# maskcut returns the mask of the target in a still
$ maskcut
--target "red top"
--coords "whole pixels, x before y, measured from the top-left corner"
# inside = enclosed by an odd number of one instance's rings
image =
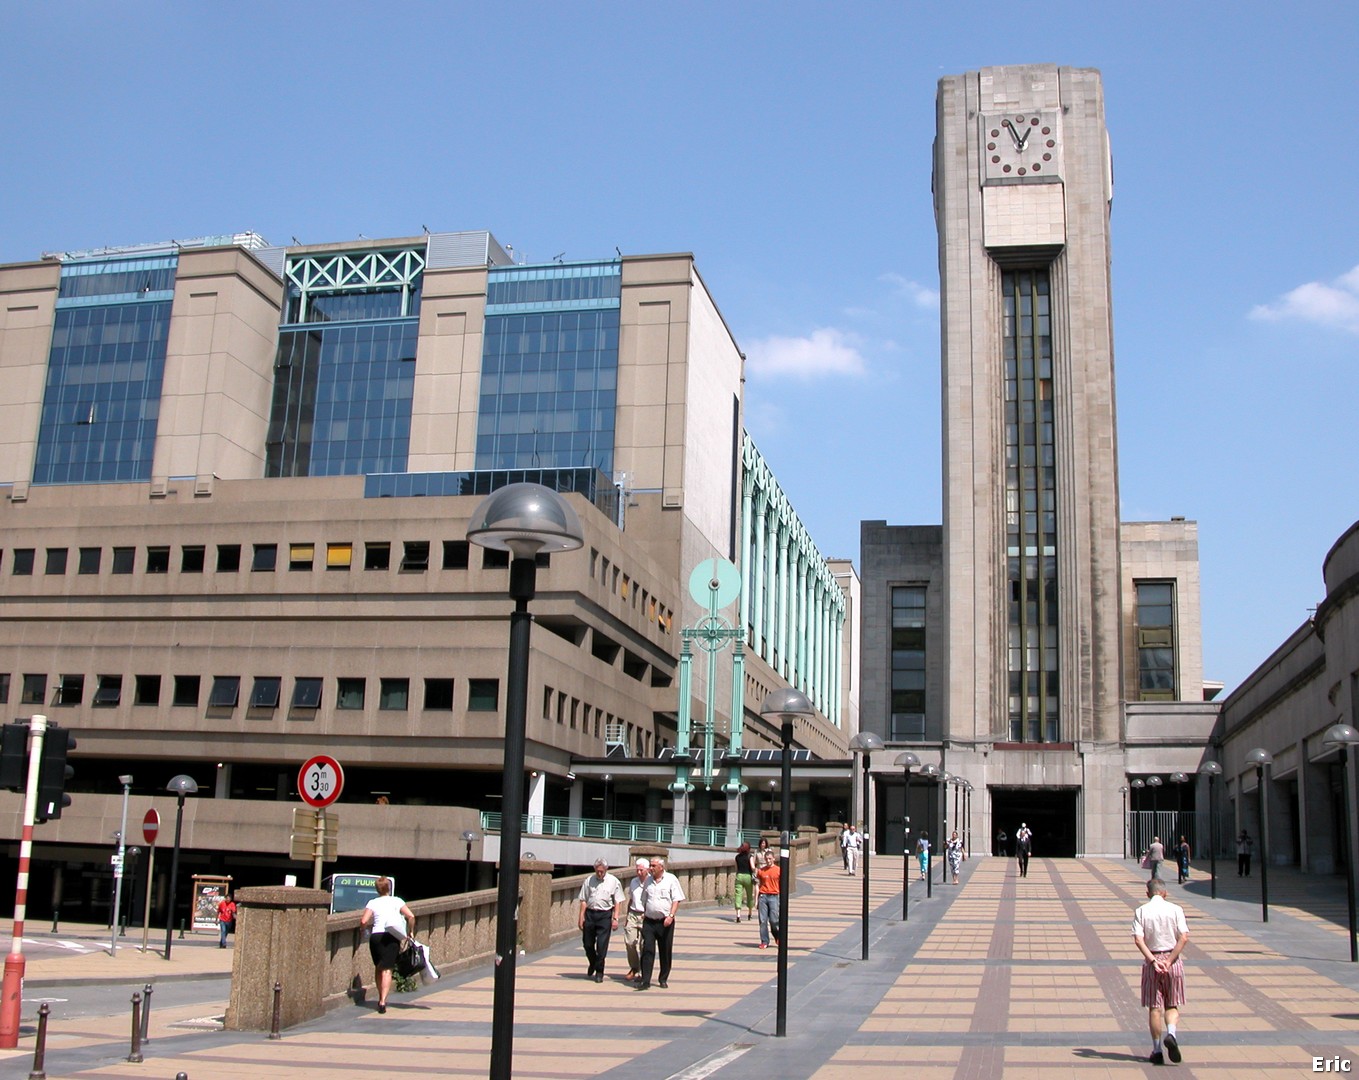
[[[760,867],[755,872],[758,883],[758,890],[760,894],[776,894],[780,893],[781,871],[778,865]]]

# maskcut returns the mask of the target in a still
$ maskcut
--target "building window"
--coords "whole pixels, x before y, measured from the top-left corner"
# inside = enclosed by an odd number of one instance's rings
[[[465,541],[443,541],[443,569],[468,569],[469,563],[470,543]]]
[[[472,712],[481,711],[496,711],[498,707],[498,679],[468,679],[468,711]]]
[[[409,678],[381,678],[380,683],[379,709],[385,711],[404,711],[408,710],[409,690]]]
[[[340,710],[362,710],[365,706],[365,700],[366,680],[362,678],[338,678],[337,683],[337,699],[336,708]]]
[[[17,576],[32,576],[34,564],[34,548],[18,548],[13,551],[13,564],[12,575]]]
[[[93,706],[112,707],[116,706],[120,703],[122,684],[122,675],[100,675],[97,679],[97,684],[93,700]]]
[[[252,691],[249,708],[254,709],[272,710],[277,708],[280,699],[281,677],[256,677]]]
[[[168,574],[170,555],[170,548],[166,546],[149,546],[147,550],[147,559],[145,572],[150,575]]]
[[[891,592],[891,716],[890,739],[900,741],[915,741],[925,739],[926,691],[926,607],[927,589],[924,585],[892,587]]]
[[[319,709],[321,700],[323,682],[322,678],[306,677],[295,679],[292,707],[298,709]]]
[[[277,551],[277,544],[256,544],[254,547],[251,572],[272,572],[276,569]]]
[[[310,571],[313,567],[315,552],[315,545],[311,543],[291,543],[289,547],[289,571]]]
[[[79,549],[78,562],[78,574],[85,575],[96,575],[100,572],[102,549],[98,547],[83,547]]]
[[[353,543],[327,543],[326,565],[328,570],[349,570],[352,564],[353,552]]]
[[[450,678],[426,678],[425,683],[425,696],[424,707],[426,711],[453,711],[453,694],[454,680]]]
[[[1173,582],[1136,582],[1137,623],[1136,627],[1138,659],[1139,699],[1146,701],[1176,701],[1176,670],[1175,599]]]
[[[370,542],[365,545],[365,570],[379,570],[384,571],[390,569],[390,544],[385,542]]]
[[[505,550],[482,548],[482,569],[497,569],[508,568],[510,561],[510,553]]]
[[[116,575],[133,574],[135,566],[135,548],[129,547],[113,547],[112,552],[112,573]]]
[[[1008,712],[1011,741],[1019,742],[1059,741],[1058,606],[1054,394],[1049,278],[1047,269],[1010,270],[1002,273],[1003,313],[1005,498],[1008,671]]]
[[[134,705],[141,706],[159,706],[160,700],[162,677],[156,673],[155,675],[136,675],[134,679]]]
[[[181,556],[181,574],[202,574],[205,569],[205,547],[200,545],[183,546]]]
[[[0,704],[7,704],[9,699],[11,677],[8,673],[0,674]]]
[[[197,675],[175,675],[174,680],[173,705],[182,706],[197,707],[200,699],[201,676]]]
[[[240,678],[236,676],[216,676],[214,680],[208,703],[208,708],[229,709],[233,708],[238,704]]]
[[[21,698],[21,704],[41,704],[45,702],[47,679],[46,674],[24,674],[23,679]]]
[[[74,706],[79,705],[83,702],[84,674],[75,674],[73,675],[61,675],[53,704],[61,706]]]
[[[216,568],[218,573],[234,573],[239,572],[241,563],[241,548],[239,544],[217,545],[217,563]]]
[[[428,569],[430,545],[428,541],[405,541],[401,568],[402,572],[422,572]]]
[[[45,574],[57,576],[66,574],[68,552],[67,548],[49,548],[46,552]]]

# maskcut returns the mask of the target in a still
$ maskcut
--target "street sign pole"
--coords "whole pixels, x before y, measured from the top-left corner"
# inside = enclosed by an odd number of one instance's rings
[[[304,763],[298,774],[298,791],[301,798],[307,805],[315,809],[311,855],[314,868],[314,888],[321,889],[323,877],[323,867],[327,846],[327,825],[326,808],[337,800],[342,791],[344,780],[343,770],[338,761],[327,755],[316,755]]]
[[[144,839],[148,847],[147,871],[141,952],[146,953],[148,946],[149,926],[154,877],[154,860],[156,840],[158,836],[160,821],[158,811],[153,808],[147,811],[143,821],[143,829]]]
[[[12,1049],[18,1046],[22,1000],[22,989],[25,966],[22,945],[32,842],[36,813],[39,767],[47,723],[45,715],[34,715],[30,721],[29,762],[13,922],[11,951],[4,965],[3,984],[0,994],[0,1048]]]
[[[313,854],[314,874],[313,888],[318,890],[322,887],[325,844],[326,811],[323,806],[316,811],[316,826],[314,836]]]

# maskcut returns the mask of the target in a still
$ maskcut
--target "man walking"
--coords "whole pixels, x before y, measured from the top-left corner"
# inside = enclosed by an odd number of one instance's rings
[[[627,905],[626,922],[624,930],[624,939],[629,968],[624,980],[631,982],[639,977],[641,968],[642,931],[644,915],[644,904],[643,891],[649,878],[649,861],[645,858],[638,858],[635,865],[635,875],[626,887]]]
[[[1020,827],[1016,834],[1016,847],[1020,878],[1027,877],[1028,864],[1032,851],[1032,834],[1025,822]]]
[[[1253,840],[1244,828],[1237,839],[1238,871],[1238,876],[1251,876],[1251,861]]]
[[[856,829],[856,825],[850,824],[843,839],[844,847],[845,864],[847,872],[850,876],[855,876],[862,846],[862,836]]]
[[[650,879],[643,890],[643,946],[641,958],[641,979],[634,989],[641,991],[650,990],[657,952],[660,958],[659,986],[666,989],[671,968],[675,917],[685,896],[678,878],[666,871],[664,860],[656,856],[650,863]]]
[[[580,907],[578,921],[588,965],[587,977],[597,983],[604,982],[604,966],[612,931],[616,928],[624,910],[626,896],[618,879],[607,871],[607,861],[601,857],[594,861],[594,874],[583,883],[579,896]]]
[[[1152,1065],[1163,1065],[1165,1057],[1178,1064],[1182,1058],[1176,1031],[1179,1010],[1185,1000],[1183,965],[1181,954],[1187,943],[1189,934],[1183,908],[1166,900],[1166,884],[1158,877],[1153,877],[1146,885],[1148,902],[1135,910],[1132,926],[1133,940],[1144,960],[1141,981],[1141,1004],[1148,1009],[1148,1023],[1153,1045],[1149,1060]]]
[[[1152,842],[1148,848],[1146,857],[1149,864],[1148,868],[1152,879],[1159,878],[1160,867],[1165,858],[1164,846],[1158,836],[1154,836]]]

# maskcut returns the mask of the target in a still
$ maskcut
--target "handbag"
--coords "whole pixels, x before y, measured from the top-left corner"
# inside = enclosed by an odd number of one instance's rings
[[[407,939],[398,955],[395,967],[397,974],[408,978],[416,976],[425,966],[425,947],[411,939]]]
[[[1143,855],[1141,862],[1141,867],[1148,870],[1152,868],[1152,862],[1149,853]]]

